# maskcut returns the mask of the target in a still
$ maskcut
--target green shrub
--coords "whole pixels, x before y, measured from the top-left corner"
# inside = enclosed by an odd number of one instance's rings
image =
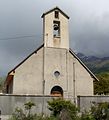
[[[8,119],[10,120],[36,120],[37,115],[36,114],[32,114],[31,111],[32,107],[36,105],[32,102],[28,102],[24,104],[25,110],[21,109],[22,108],[17,107],[11,117],[11,118]]]
[[[74,104],[73,104],[69,101],[61,99],[53,99],[52,101],[48,101],[48,103],[49,107],[48,107],[51,112],[52,110],[52,114],[53,116],[62,118],[62,116],[64,120],[65,118],[69,120],[74,119],[72,120],[77,120],[78,115],[77,117],[78,109]]]
[[[94,81],[94,94],[103,95],[101,94],[108,95],[109,93],[109,73],[100,73],[95,75],[98,77],[99,81]]]
[[[26,109],[22,109],[17,107],[9,120],[109,120],[109,103],[105,102],[105,103],[94,104],[91,108],[92,109],[88,112],[86,111],[82,113],[78,114],[79,113],[78,111],[79,109],[73,104],[69,101],[61,99],[53,99],[52,101],[48,101],[48,105],[49,105],[48,107],[51,112],[52,113],[50,117],[49,116],[45,116],[34,114],[31,113],[32,108],[36,105],[35,104],[31,102],[28,102],[24,104],[24,108]]]
[[[48,117],[49,116],[45,116],[34,114],[31,113],[32,108],[36,105],[32,102],[28,102],[24,104],[24,109],[25,107],[24,111],[22,108],[17,107],[12,115],[9,119],[10,120],[57,120],[57,118],[52,116]]]
[[[109,103],[108,102],[104,102],[104,103],[95,104],[91,109],[91,112],[95,119],[98,120],[109,120]]]
[[[80,118],[80,120],[96,120],[93,115],[89,112],[86,112],[82,113],[82,114]]]

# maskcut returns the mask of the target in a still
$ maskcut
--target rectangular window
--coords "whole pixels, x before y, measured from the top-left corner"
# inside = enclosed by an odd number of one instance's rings
[[[58,18],[59,20],[59,12],[57,11],[55,11],[55,18]]]
[[[56,37],[60,37],[60,21],[53,21],[53,36]]]

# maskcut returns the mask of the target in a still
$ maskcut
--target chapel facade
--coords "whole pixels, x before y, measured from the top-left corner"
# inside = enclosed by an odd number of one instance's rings
[[[36,50],[32,53],[24,60],[12,70],[8,73],[7,78],[5,82],[5,93],[10,94],[23,94],[38,95],[59,96],[66,98],[69,98],[75,100],[79,95],[84,96],[92,96],[93,94],[94,89],[93,84],[94,80],[98,80],[96,77],[85,65],[76,55],[69,47],[69,29],[68,24],[69,20],[69,16],[65,13],[60,9],[60,8],[56,7],[46,12],[42,15],[43,23],[43,44]]]

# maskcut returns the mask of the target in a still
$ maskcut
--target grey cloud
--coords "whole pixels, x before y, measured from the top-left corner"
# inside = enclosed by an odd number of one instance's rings
[[[81,23],[81,28],[79,25],[76,33],[74,30],[74,37],[71,37],[74,39],[75,45],[76,48],[75,48],[78,52],[81,51],[84,53],[88,55],[94,55],[103,56],[107,55],[108,57],[109,53],[108,52],[109,50],[108,46],[109,42],[109,19],[106,15],[107,19],[107,21],[102,15],[101,18],[95,17],[94,20],[90,21],[92,20],[85,20],[85,21],[82,25]]]
[[[69,29],[70,35],[70,47],[74,50],[78,52],[82,52],[88,55],[92,55],[105,56],[109,55],[108,50],[109,52],[109,46],[108,48],[109,40],[109,34],[108,36],[109,30],[109,1],[107,0],[104,1],[100,0],[72,0],[63,1],[61,0],[45,0],[47,1],[41,0],[1,0],[0,3],[0,39],[3,38],[9,38],[19,36],[27,36],[36,35],[36,37],[31,37],[9,40],[0,40],[0,57],[0,70],[0,75],[5,74],[12,68],[16,65],[29,54],[33,51],[43,42],[42,37],[42,21],[41,17],[42,13],[56,6],[58,6],[70,16],[69,25],[70,31]]]

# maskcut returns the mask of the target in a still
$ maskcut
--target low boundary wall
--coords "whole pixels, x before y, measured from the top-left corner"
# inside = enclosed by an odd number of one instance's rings
[[[90,109],[93,104],[98,103],[109,102],[109,96],[78,96],[77,99],[77,104],[81,111],[88,110]]]
[[[0,95],[0,119],[2,115],[3,116],[7,116],[12,115],[12,114],[14,111],[16,107],[24,108],[24,105],[25,103],[30,101],[36,104],[37,105],[33,107],[33,111],[32,111],[33,113],[44,114],[42,113],[46,114],[50,114],[50,110],[49,112],[48,107],[47,101],[49,101],[54,98],[55,98],[57,97],[45,96],[27,95],[6,95],[2,94],[4,95]]]
[[[49,101],[53,99],[53,98],[57,98],[58,97],[46,96],[30,95],[11,95],[1,94],[0,97],[0,120],[2,117],[2,120],[6,120],[6,118],[10,116],[14,111],[16,107],[19,107],[23,109],[24,108],[24,104],[31,101],[32,102],[36,104],[37,105],[33,107],[32,112],[33,113],[43,114],[44,113],[45,115],[49,115],[50,113],[49,109],[48,111],[48,106],[47,101]],[[109,96],[78,96],[77,99],[77,106],[80,107],[81,112],[82,111],[91,109],[89,108],[94,104],[92,103],[96,103],[109,102]]]

